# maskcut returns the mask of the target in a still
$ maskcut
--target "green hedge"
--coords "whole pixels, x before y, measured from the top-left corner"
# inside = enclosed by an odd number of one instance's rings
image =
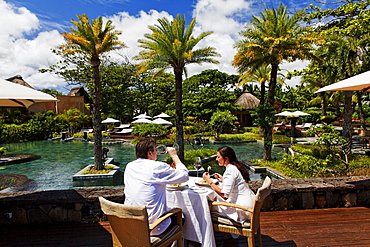
[[[167,134],[168,132],[167,128],[162,125],[159,124],[145,123],[144,124],[138,125],[133,128],[132,135],[140,136],[144,137],[145,136],[163,136]]]
[[[260,135],[259,134],[249,133],[245,133],[243,134],[221,134],[217,140],[220,141],[233,141],[250,140],[258,140],[262,139]],[[211,139],[215,140],[214,136],[213,138],[212,136]]]
[[[194,169],[194,165],[196,161],[197,157],[199,157],[202,159],[207,158],[216,154],[217,152],[216,150],[210,149],[199,149],[197,150],[185,150],[184,153],[184,163],[188,168],[189,169]],[[170,164],[174,162],[172,160],[170,156],[166,157],[166,162]]]

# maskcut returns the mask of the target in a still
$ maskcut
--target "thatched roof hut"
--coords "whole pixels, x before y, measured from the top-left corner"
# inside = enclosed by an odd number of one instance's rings
[[[237,104],[245,108],[246,109],[252,109],[260,104],[260,100],[252,94],[250,93],[246,90],[247,91],[244,91],[242,95],[235,101],[235,104]]]
[[[28,87],[33,89],[34,88],[25,81],[24,80],[21,75],[17,75],[12,77],[11,77],[7,79],[6,80],[20,85]]]

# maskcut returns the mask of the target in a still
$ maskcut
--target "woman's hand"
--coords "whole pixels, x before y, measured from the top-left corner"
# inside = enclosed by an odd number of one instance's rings
[[[206,173],[203,173],[203,180],[207,182],[206,183],[210,185],[212,189],[224,199],[226,200],[227,199],[221,191],[221,188],[216,185],[218,184],[213,183],[210,178],[210,176],[208,172],[204,172]],[[217,174],[213,174],[215,175],[215,178],[219,179],[217,180],[221,179],[220,181],[222,181],[222,176],[221,175],[216,173]]]
[[[213,174],[215,179],[217,179],[217,180],[222,182],[223,180],[223,176],[217,173],[215,173]]]
[[[212,182],[210,178],[210,176],[208,172],[203,173],[203,176],[202,177],[204,181],[206,181],[207,184],[210,184]]]

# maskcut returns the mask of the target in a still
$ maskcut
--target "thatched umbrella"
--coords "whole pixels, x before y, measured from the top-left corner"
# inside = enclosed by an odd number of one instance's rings
[[[235,101],[235,104],[237,104],[245,108],[246,109],[252,109],[257,106],[259,105],[260,101],[259,99],[250,93],[246,90],[247,91],[244,91],[242,95]]]

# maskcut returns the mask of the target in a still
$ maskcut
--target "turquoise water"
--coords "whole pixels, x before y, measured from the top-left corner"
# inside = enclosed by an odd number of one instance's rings
[[[94,150],[93,145],[86,142],[78,141],[69,142],[51,141],[38,141],[36,142],[6,144],[2,145],[7,148],[8,153],[29,153],[41,156],[41,159],[12,165],[0,166],[0,174],[19,174],[26,175],[31,181],[28,190],[45,190],[66,189],[73,188],[72,176],[79,171],[88,165],[93,163]],[[120,163],[120,170],[124,171],[125,165],[129,162],[135,159],[135,153],[134,146],[127,144],[106,145],[109,149],[108,156],[114,158],[114,161]],[[248,143],[244,144],[234,144],[230,145],[235,151],[239,160],[243,160],[258,159],[262,158],[263,152],[263,148],[261,144],[257,143]],[[210,144],[205,146],[206,148],[217,149],[225,144]],[[261,179],[259,174],[251,175],[251,180],[257,180]],[[277,150],[273,152],[273,158],[278,158],[280,155]],[[185,148],[192,149],[189,146]]]

